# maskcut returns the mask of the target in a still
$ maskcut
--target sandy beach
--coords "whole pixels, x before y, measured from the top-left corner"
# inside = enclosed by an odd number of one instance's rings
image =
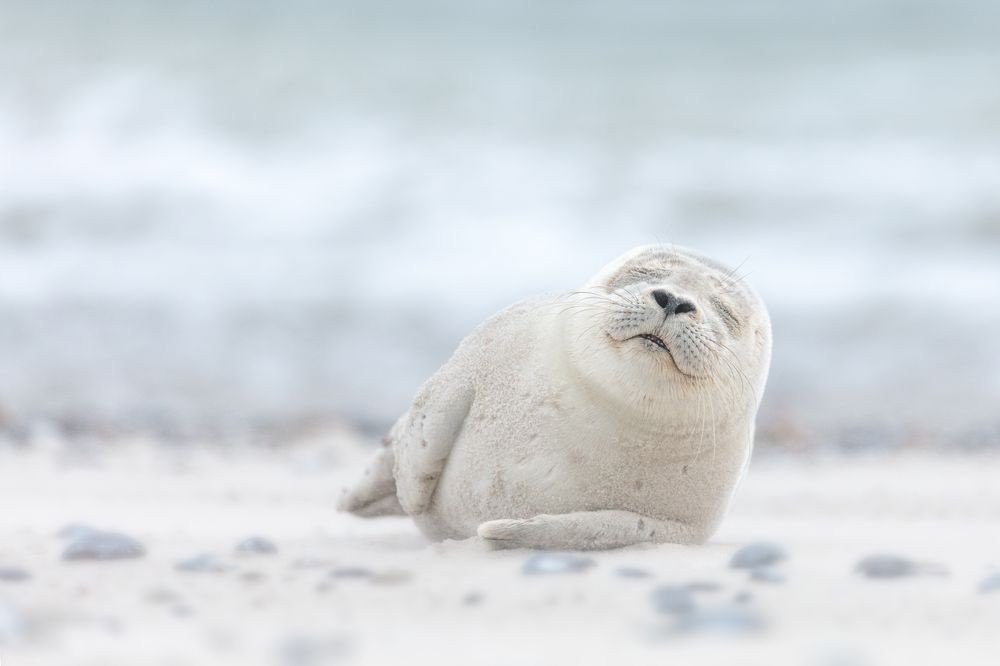
[[[997,0],[703,3],[678,0],[601,2],[314,2],[43,1],[0,4],[0,666],[590,666],[997,666],[1000,662],[1000,418],[1000,4]],[[691,392],[666,383],[621,404],[668,424],[647,429],[667,443],[695,428],[674,397],[696,395],[698,430],[738,433],[719,385],[753,384],[728,339],[741,337],[758,359],[764,340],[735,297],[749,284],[763,297],[773,326],[773,357],[755,420],[757,453],[720,529],[705,546],[651,545],[597,553],[493,552],[479,539],[431,544],[407,518],[361,520],[334,509],[385,432],[470,332],[511,304],[539,295],[594,292],[592,276],[617,255],[646,244],[695,250],[732,269],[703,282],[674,269],[621,271],[591,334],[639,318],[625,305],[657,307],[634,337],[688,375],[674,354],[715,361],[714,372],[692,372]],[[587,410],[567,409],[534,388],[563,366],[590,364],[590,343],[577,330],[558,363],[541,357],[555,337],[532,323],[532,345],[498,337],[482,349],[481,383],[530,384],[531,409],[479,424],[485,439],[517,443],[507,426],[537,409],[560,432],[625,439]],[[609,458],[574,435],[551,440],[594,468],[601,487],[619,491]],[[641,387],[624,364],[606,372],[577,372],[560,387],[598,376]],[[698,324],[671,350],[668,318],[688,315]],[[476,387],[474,400],[490,418],[508,405]],[[584,489],[580,508],[623,508]],[[557,497],[550,472],[529,481]],[[501,470],[500,456],[460,477]],[[622,467],[661,470],[628,457]]]
[[[823,457],[757,456],[719,533],[704,547],[661,546],[537,559],[525,551],[489,552],[477,541],[430,544],[404,519],[365,521],[333,512],[340,489],[356,474],[369,450],[357,436],[345,431],[318,435],[311,441],[279,449],[173,446],[137,441],[78,446],[51,439],[0,450],[0,657],[4,664],[157,665],[217,664],[495,664],[622,663],[866,665],[883,664],[994,664],[1000,651],[1000,591],[979,591],[1000,562],[997,526],[1000,521],[1000,460],[986,456],[958,458],[930,455]],[[85,528],[114,531],[135,538],[145,552],[141,557],[104,561],[62,559],[66,550]],[[763,542],[778,545],[788,557],[759,570],[733,569],[729,561],[740,548]],[[895,578],[868,578],[855,569],[860,559],[875,554],[899,555],[914,564]],[[237,544],[255,535],[277,552],[237,552]]]

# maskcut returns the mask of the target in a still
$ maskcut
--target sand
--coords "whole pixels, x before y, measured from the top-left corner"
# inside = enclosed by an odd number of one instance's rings
[[[337,431],[286,448],[173,446],[138,441],[69,446],[54,438],[26,447],[0,449],[0,569],[27,571],[27,580],[0,580],[0,661],[6,665],[150,665],[483,664],[797,664],[823,666],[887,664],[996,664],[1000,654],[1000,592],[982,593],[976,589],[1000,562],[1000,462],[995,458],[915,454],[875,457],[758,456],[720,531],[706,547],[652,546],[581,555],[592,562],[575,572],[528,575],[522,570],[531,552],[489,552],[477,541],[428,544],[406,519],[361,520],[333,512],[339,489],[357,473],[367,452],[356,436]],[[118,531],[136,538],[147,551],[141,558],[112,561],[63,561],[67,540],[56,534],[71,522]],[[739,547],[763,541],[778,543],[789,555],[758,580],[727,565]],[[853,570],[858,560],[873,553],[896,554],[930,566],[898,579],[866,579]],[[658,605],[664,586],[675,589],[694,583],[693,609],[665,613]],[[238,554],[236,543],[257,534],[278,546],[275,554]],[[222,571],[177,571],[175,564],[205,552]]]

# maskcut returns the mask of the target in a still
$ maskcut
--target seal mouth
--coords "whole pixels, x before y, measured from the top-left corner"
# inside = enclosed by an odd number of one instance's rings
[[[673,355],[673,353],[663,340],[663,339],[654,334],[648,333],[633,336],[627,340],[638,339],[643,339],[661,348],[666,354],[674,368],[683,375],[690,377],[687,373],[683,371],[677,363]]]
[[[665,343],[659,336],[652,334],[645,333],[633,337],[628,339],[643,339],[651,342],[669,353],[671,352]]]

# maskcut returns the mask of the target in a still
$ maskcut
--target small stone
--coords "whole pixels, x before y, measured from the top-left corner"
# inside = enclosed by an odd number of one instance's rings
[[[723,588],[719,583],[711,581],[696,581],[685,584],[685,586],[688,591],[697,593],[700,592],[715,592],[719,591]]]
[[[372,576],[371,581],[372,584],[389,586],[394,585],[404,584],[412,580],[413,574],[407,571],[397,570],[391,570],[378,573]]]
[[[11,582],[21,582],[31,578],[31,574],[27,570],[15,567],[0,567],[0,581]]]
[[[261,582],[266,579],[266,575],[261,572],[255,571],[246,571],[240,574],[240,579],[245,582],[250,583],[256,583]]]
[[[332,570],[329,575],[333,578],[342,579],[354,579],[369,578],[373,576],[373,572],[368,569],[360,567],[343,567]]]
[[[184,618],[189,617],[194,614],[193,609],[189,606],[181,604],[173,606],[171,609],[172,614],[176,617],[180,618]]]
[[[227,571],[230,567],[222,562],[214,555],[210,553],[203,553],[178,562],[174,565],[174,569],[181,572],[204,573],[219,573]]]
[[[983,594],[996,592],[1000,592],[1000,573],[994,573],[981,581],[978,587],[978,591]]]
[[[237,553],[246,554],[276,554],[279,550],[274,542],[266,538],[258,536],[251,536],[244,539],[238,543],[235,549]]]
[[[294,569],[309,569],[324,568],[332,564],[329,560],[317,558],[300,558],[292,562],[289,566]]]
[[[757,612],[746,606],[725,606],[721,607],[701,609],[694,612],[680,615],[670,629],[671,633],[687,634],[742,635],[758,633],[764,629],[766,624],[762,616]]]
[[[0,601],[0,646],[17,642],[26,632],[26,621],[20,612],[14,607],[1,600]]]
[[[350,645],[345,639],[338,636],[323,637],[315,636],[293,636],[287,638],[278,645],[276,651],[276,663],[280,666],[328,666],[329,664],[340,663],[342,659],[350,655]]]
[[[180,597],[173,591],[166,588],[155,588],[148,591],[145,596],[145,600],[149,603],[154,604],[160,604],[171,603],[179,601]]]
[[[615,570],[616,575],[623,578],[634,579],[640,579],[649,578],[652,574],[648,571],[643,569],[632,567],[621,567]]]
[[[483,603],[485,597],[480,591],[470,591],[463,596],[462,603],[467,606],[477,606]]]
[[[82,560],[106,560],[129,559],[143,557],[146,553],[144,546],[137,540],[125,534],[114,532],[94,532],[75,537],[65,548],[62,555],[62,559],[71,561]]]
[[[752,593],[748,591],[741,591],[735,595],[733,599],[734,603],[739,604],[748,604],[752,602],[754,598]]]
[[[775,584],[782,584],[786,582],[786,575],[775,567],[758,567],[751,570],[750,575],[750,579],[756,582]]]
[[[872,662],[852,646],[847,644],[828,643],[820,645],[813,662],[817,666],[869,666]]]
[[[98,622],[104,629],[110,633],[118,635],[122,634],[124,629],[124,624],[120,618],[112,616],[108,616],[100,619]]]
[[[683,586],[675,586],[671,585],[658,587],[652,591],[652,602],[657,611],[664,614],[675,615],[692,612],[695,608],[694,600],[689,590]]]
[[[856,564],[855,571],[866,578],[888,579],[905,577],[914,575],[919,571],[916,563],[902,556],[878,554],[865,557]]]
[[[565,553],[541,553],[530,556],[524,563],[521,572],[528,575],[549,574],[576,573],[585,571],[596,564],[592,559]]]
[[[760,542],[745,546],[737,551],[733,556],[728,565],[732,568],[738,568],[749,569],[777,564],[787,559],[787,553],[783,547],[774,543]]]

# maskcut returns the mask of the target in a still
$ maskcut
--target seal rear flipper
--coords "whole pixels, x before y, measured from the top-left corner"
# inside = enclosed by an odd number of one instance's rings
[[[677,521],[651,518],[630,511],[614,510],[598,510],[555,514],[544,514],[521,520],[494,520],[482,523],[476,532],[494,549],[527,548],[549,550],[598,550],[624,547],[640,543],[663,543],[696,544],[703,543],[709,535],[706,528]]]
[[[387,438],[386,442],[375,454],[360,480],[350,490],[346,489],[338,504],[338,511],[351,513],[360,517],[370,518],[374,517],[405,514],[396,497],[396,486],[393,474],[394,461],[391,440]]]

